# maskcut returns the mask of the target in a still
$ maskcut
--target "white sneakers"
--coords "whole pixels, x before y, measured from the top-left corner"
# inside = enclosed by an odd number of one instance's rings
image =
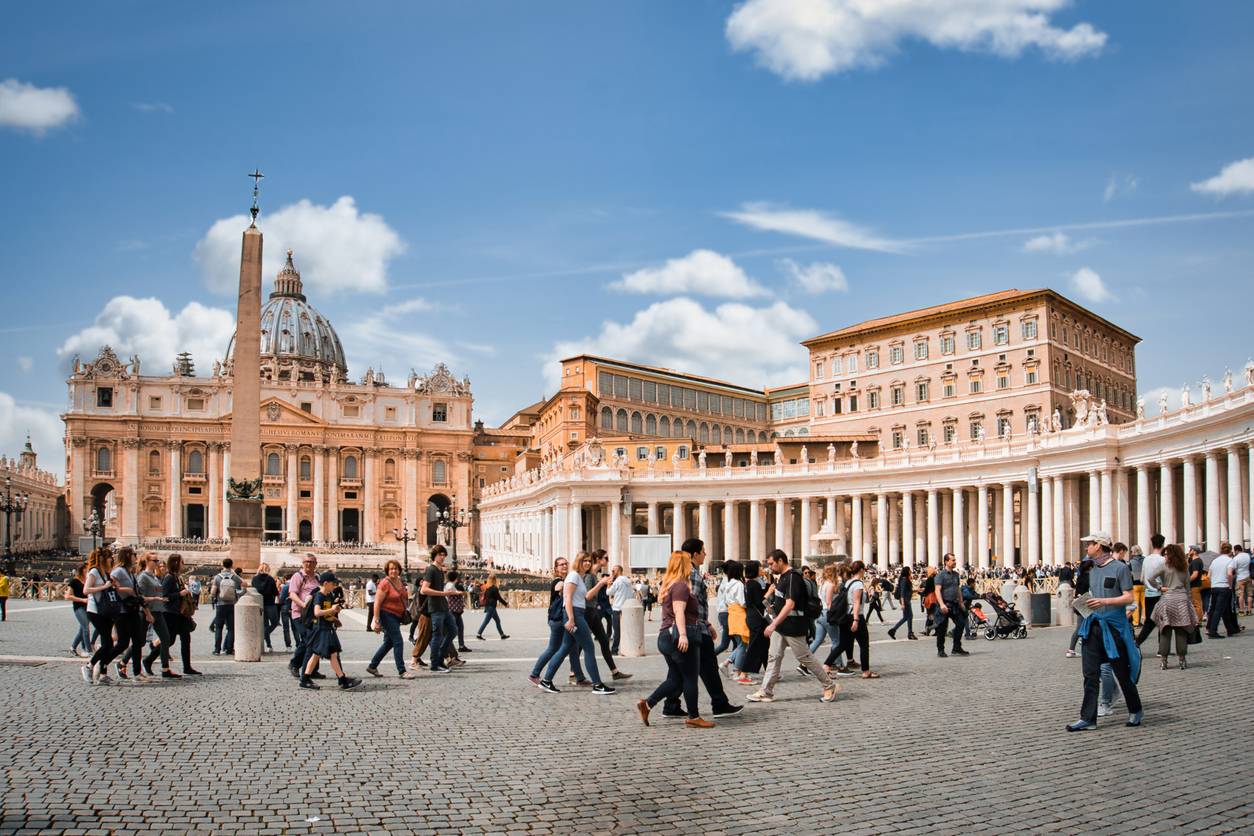
[[[767,703],[774,702],[775,699],[773,695],[767,694],[761,691],[757,691],[745,697],[748,701],[758,703]]]

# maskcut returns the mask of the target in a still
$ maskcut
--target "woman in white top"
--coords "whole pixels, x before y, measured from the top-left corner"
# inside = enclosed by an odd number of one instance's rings
[[[602,683],[596,661],[591,631],[586,618],[587,599],[600,591],[600,585],[589,591],[582,576],[591,570],[591,559],[587,553],[581,551],[577,556],[573,567],[565,578],[563,590],[563,601],[566,618],[564,625],[566,635],[559,650],[550,660],[540,687],[547,692],[556,693],[552,679],[568,654],[582,651],[584,670],[593,683],[592,692],[598,695],[614,694],[616,690]]]
[[[824,639],[828,639],[833,646],[840,642],[837,633],[832,630],[827,618],[828,610],[836,588],[837,572],[837,564],[829,564],[823,568],[822,573],[823,580],[819,587],[819,593],[822,604],[822,611],[815,621],[815,636],[809,647],[812,654],[817,652]]]
[[[136,682],[151,682],[141,666],[148,627],[146,607],[134,573],[135,553],[131,547],[125,546],[119,550],[115,559],[115,567],[110,573],[115,589],[121,596],[123,607],[123,615],[117,622],[121,660],[116,667],[120,678],[127,678],[125,668],[127,661],[131,661]]]
[[[862,561],[855,561],[849,566],[848,596],[851,619],[844,641],[844,651],[847,658],[852,662],[852,653],[854,642],[859,646],[861,677],[865,679],[880,679],[879,674],[871,670],[869,664],[869,633],[866,619],[869,597],[863,578],[865,567]]]
[[[91,685],[111,683],[106,667],[118,654],[114,640],[115,618],[104,612],[100,602],[105,593],[113,589],[114,583],[109,574],[109,567],[112,561],[112,553],[104,547],[91,551],[88,558],[83,590],[87,598],[87,615],[90,623],[95,627],[99,640],[99,646],[89,661],[81,670],[84,681]]]
[[[743,580],[743,567],[738,561],[730,560],[724,562],[721,567],[725,578],[720,590],[726,602],[727,610],[727,621],[724,628],[724,639],[730,637],[731,651],[723,664],[730,678],[737,680],[748,678],[732,664],[739,649],[748,642],[750,633],[747,622],[745,587]]]

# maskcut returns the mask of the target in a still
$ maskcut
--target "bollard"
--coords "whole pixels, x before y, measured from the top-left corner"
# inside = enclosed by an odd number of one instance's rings
[[[263,624],[263,597],[254,589],[248,587],[237,601],[234,608],[234,629],[235,635],[234,660],[242,662],[256,662],[261,660]]]
[[[640,657],[645,655],[644,642],[644,611],[642,603],[634,597],[623,603],[621,610],[621,634],[619,655],[623,657]]]
[[[1075,612],[1072,606],[1074,599],[1075,589],[1069,584],[1064,583],[1059,586],[1057,598],[1057,617],[1056,621],[1059,626],[1072,627],[1075,622]]]
[[[1026,626],[1030,626],[1031,618],[1031,595],[1025,585],[1019,585],[1014,588],[1013,599],[1014,604],[1022,617]]]

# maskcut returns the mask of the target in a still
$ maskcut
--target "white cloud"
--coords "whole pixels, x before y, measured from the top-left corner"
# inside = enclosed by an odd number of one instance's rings
[[[760,202],[743,203],[739,210],[719,213],[724,217],[760,230],[780,232],[811,239],[842,247],[887,252],[895,252],[906,248],[903,243],[878,237],[871,230],[830,216],[816,210],[786,208]]]
[[[164,102],[157,101],[155,102],[135,102],[131,104],[132,108],[137,111],[143,113],[155,113],[174,114],[174,107]]]
[[[190,302],[174,316],[159,299],[118,296],[110,300],[96,317],[94,324],[69,337],[57,352],[62,359],[78,353],[84,361],[92,360],[102,345],[110,345],[120,357],[140,356],[142,373],[168,373],[177,354],[183,351],[191,352],[199,373],[207,373],[213,360],[222,359],[235,329],[235,315],[225,309],[208,307],[198,302]]]
[[[768,291],[750,279],[746,273],[727,256],[705,249],[696,249],[684,257],[668,260],[663,266],[644,268],[624,275],[621,280],[611,283],[608,287],[616,291],[645,294],[670,295],[690,293],[731,298],[744,298],[769,295]]]
[[[841,268],[835,264],[824,262],[815,262],[803,267],[791,259],[781,259],[779,264],[805,292],[815,295],[831,291],[844,293],[849,291],[848,281]]]
[[[1072,239],[1061,231],[1041,235],[1028,239],[1022,247],[1024,253],[1038,253],[1054,255],[1066,255],[1075,253],[1093,246],[1095,242],[1091,239],[1078,241]]]
[[[17,356],[17,364],[20,371],[24,373],[29,373],[33,368],[33,358],[26,356]]]
[[[294,258],[307,290],[324,294],[343,291],[380,293],[387,290],[387,262],[404,252],[405,246],[398,233],[387,224],[380,214],[360,213],[352,196],[342,196],[330,206],[322,206],[304,199],[271,213],[263,213],[258,223],[264,233],[263,279],[269,282],[282,266],[287,248],[294,250]],[[212,290],[223,293],[234,292],[238,286],[241,233],[251,223],[247,215],[241,214],[215,222],[196,246],[195,255],[207,286]]]
[[[1130,194],[1136,191],[1140,181],[1136,176],[1128,174],[1122,175],[1111,173],[1103,192],[1103,202],[1110,202],[1120,194]]]
[[[337,329],[343,343],[348,347],[350,372],[359,376],[369,367],[387,372],[390,379],[407,376],[411,368],[421,372],[431,369],[437,362],[456,363],[461,359],[451,348],[450,342],[443,338],[439,321],[418,318],[414,314],[429,314],[440,309],[439,305],[419,297],[383,306],[379,311],[349,322]]]
[[[779,301],[761,308],[731,301],[709,310],[691,298],[679,297],[658,302],[636,313],[630,323],[604,322],[599,333],[582,339],[557,342],[545,359],[545,379],[551,389],[560,385],[560,359],[585,352],[704,375],[751,387],[794,383],[807,379],[808,354],[799,342],[817,332],[817,325],[809,314]]]
[[[1206,180],[1191,184],[1192,191],[1223,197],[1236,194],[1246,194],[1254,192],[1254,156],[1231,163],[1223,167],[1220,173]]]
[[[80,112],[73,94],[66,88],[41,88],[11,78],[0,82],[0,125],[30,132],[41,137],[47,130],[67,124],[79,116]]]
[[[24,405],[18,402],[7,392],[0,391],[0,453],[10,457],[16,457],[24,447],[28,432],[38,457],[36,462],[40,468],[52,472],[59,478],[63,478],[65,457],[63,424],[55,410]]]
[[[1117,298],[1110,292],[1100,275],[1088,267],[1081,267],[1070,276],[1071,285],[1074,292],[1084,300],[1090,303],[1099,303],[1113,301]]]
[[[787,79],[810,81],[859,67],[875,68],[885,63],[904,41],[924,41],[937,48],[989,53],[1005,58],[1017,58],[1026,48],[1035,47],[1052,59],[1073,60],[1100,53],[1108,36],[1084,22],[1065,30],[1051,24],[1051,14],[1070,5],[1070,0],[748,0],[736,7],[726,22],[725,33],[734,50],[754,52],[758,64]]]

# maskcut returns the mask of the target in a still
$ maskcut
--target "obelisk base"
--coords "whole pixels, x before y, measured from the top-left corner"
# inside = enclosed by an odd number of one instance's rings
[[[256,572],[260,563],[260,546],[262,534],[262,503],[252,500],[229,499],[228,533],[230,538],[230,554],[235,566],[248,576]]]

